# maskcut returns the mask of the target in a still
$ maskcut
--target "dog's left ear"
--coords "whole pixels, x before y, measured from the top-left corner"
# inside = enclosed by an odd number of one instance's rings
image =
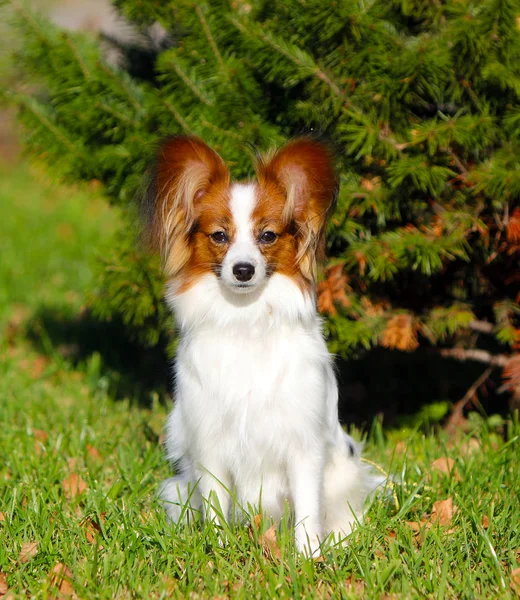
[[[325,226],[327,218],[334,206],[338,189],[338,180],[334,166],[334,156],[329,146],[311,138],[298,138],[289,142],[269,158],[261,160],[257,166],[257,176],[260,184],[275,183],[285,196],[284,217],[288,222],[294,221],[297,227],[299,242],[298,258],[300,269],[305,277],[314,282],[316,275],[316,261],[324,257],[325,243]]]

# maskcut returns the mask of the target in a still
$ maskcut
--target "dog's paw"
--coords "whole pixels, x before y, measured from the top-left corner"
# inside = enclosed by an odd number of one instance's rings
[[[200,500],[198,492],[190,483],[181,476],[177,476],[164,480],[159,487],[157,494],[158,498],[162,501],[164,508],[170,521],[178,523],[179,522],[185,523],[194,518],[200,510]]]
[[[307,558],[319,558],[321,555],[321,545],[320,540],[318,535],[308,536],[306,532],[303,531],[296,534],[296,544],[297,550]]]

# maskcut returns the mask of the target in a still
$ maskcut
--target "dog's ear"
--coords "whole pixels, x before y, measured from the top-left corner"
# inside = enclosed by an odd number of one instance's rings
[[[185,265],[189,258],[188,237],[195,223],[197,204],[209,190],[211,186],[229,183],[229,172],[221,157],[198,138],[189,136],[180,136],[167,139],[161,145],[158,152],[151,179],[143,205],[143,237],[149,249],[161,252],[166,276],[174,276]]]
[[[284,217],[287,222],[293,221],[296,225],[299,246],[298,257],[300,269],[305,277],[312,281],[316,279],[316,264],[318,259],[323,258],[325,247],[325,226],[327,218],[334,206],[338,189],[338,180],[334,166],[334,157],[331,147],[312,138],[298,138],[289,142],[272,156],[259,161],[257,168],[257,174],[260,184],[274,183],[280,188],[285,196]]]

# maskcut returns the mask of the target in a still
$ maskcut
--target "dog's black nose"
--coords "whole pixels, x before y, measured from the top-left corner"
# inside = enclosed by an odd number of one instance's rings
[[[236,263],[233,267],[233,273],[236,279],[241,282],[245,282],[251,280],[255,272],[255,268],[253,264],[243,262],[241,263]]]

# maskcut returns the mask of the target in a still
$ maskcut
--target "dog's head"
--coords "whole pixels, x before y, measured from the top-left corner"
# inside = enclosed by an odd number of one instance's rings
[[[154,175],[145,204],[145,235],[152,248],[161,251],[166,276],[179,282],[181,289],[187,289],[203,275],[213,273],[226,288],[238,294],[246,294],[264,284],[272,274],[278,273],[291,277],[303,288],[315,282],[317,260],[324,254],[324,232],[326,220],[335,200],[338,185],[331,154],[328,147],[311,138],[299,138],[291,141],[273,155],[259,159],[256,166],[257,182],[233,183],[223,159],[201,140],[194,137],[175,137],[164,142],[158,154]]]

